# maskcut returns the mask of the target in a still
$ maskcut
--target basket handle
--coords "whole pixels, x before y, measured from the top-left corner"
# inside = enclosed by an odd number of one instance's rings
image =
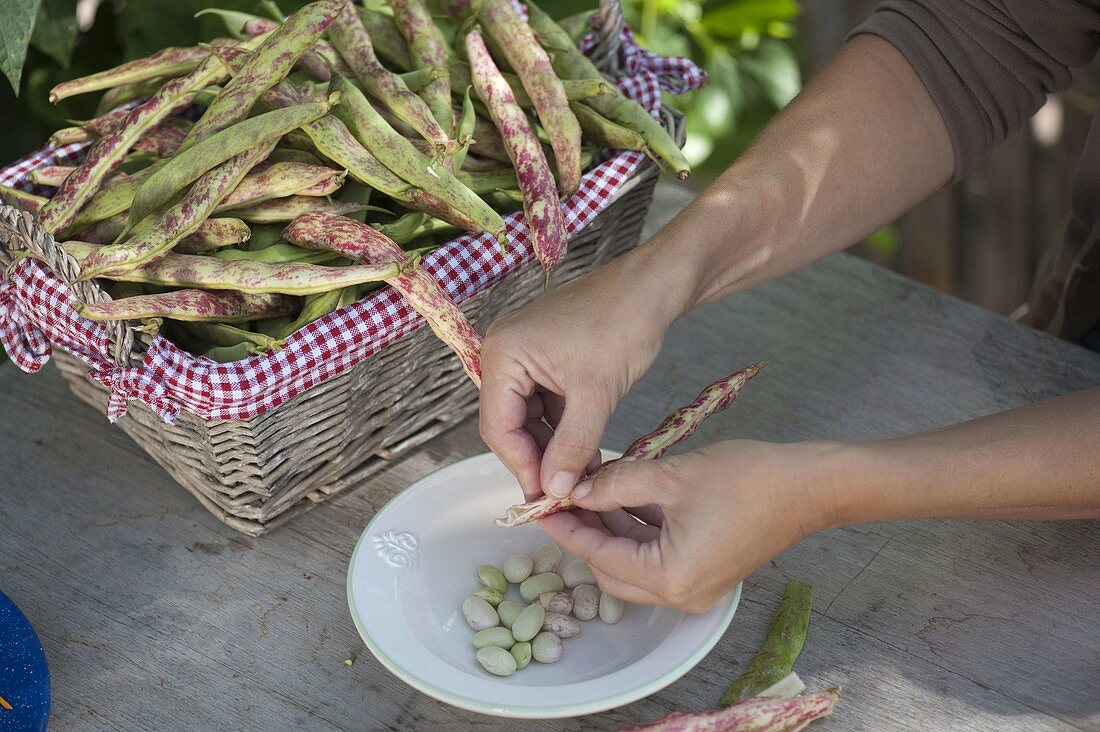
[[[597,37],[597,44],[590,53],[590,57],[597,66],[605,73],[612,77],[618,77],[620,73],[619,62],[620,35],[624,20],[623,10],[621,0],[599,0],[599,10],[593,20]]]
[[[65,281],[78,299],[87,304],[108,302],[112,299],[94,280],[79,281],[80,267],[76,260],[64,250],[51,234],[36,222],[31,214],[10,205],[0,204],[0,271],[5,277],[12,266],[27,253],[45,262],[51,270]],[[142,354],[148,345],[147,340],[129,321],[109,321],[105,323],[108,329],[112,355],[116,364],[122,366],[138,365],[143,361]]]

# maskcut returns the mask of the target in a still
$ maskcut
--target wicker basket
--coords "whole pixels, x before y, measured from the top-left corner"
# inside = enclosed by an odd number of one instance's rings
[[[184,411],[172,425],[138,401],[116,423],[222,522],[246,534],[262,535],[333,495],[359,484],[395,459],[476,412],[477,392],[451,351],[427,328],[422,328],[347,371],[253,419],[207,421]],[[644,162],[606,209],[570,243],[568,255],[553,275],[557,285],[595,268],[637,244],[657,177],[655,166]],[[86,302],[110,299],[94,282],[75,282],[80,270],[47,233],[29,222],[29,217],[9,210],[0,216],[0,261],[10,261],[15,250],[30,249],[72,287],[76,296]],[[543,273],[537,261],[463,303],[463,309],[481,333],[497,317],[538,298],[543,292]],[[102,412],[107,408],[108,391],[88,378],[84,362],[56,348],[53,358],[75,395]],[[121,364],[141,364],[144,347],[143,334],[134,330],[134,323],[112,323],[111,328],[115,360]],[[684,135],[683,119],[667,108],[662,119],[680,143]],[[608,27],[620,27],[621,15],[611,12]],[[617,49],[600,47],[597,52],[614,59]]]

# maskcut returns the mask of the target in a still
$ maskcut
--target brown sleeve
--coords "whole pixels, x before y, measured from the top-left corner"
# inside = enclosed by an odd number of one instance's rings
[[[910,62],[934,100],[947,127],[954,148],[956,181],[970,172],[985,155],[1019,127],[1044,103],[1047,94],[1064,90],[1070,83],[1069,69],[1090,63],[1100,45],[1100,2],[1079,0],[888,0],[851,34],[875,33],[895,46]]]

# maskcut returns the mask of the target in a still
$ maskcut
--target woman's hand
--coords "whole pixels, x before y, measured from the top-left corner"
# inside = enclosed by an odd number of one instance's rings
[[[493,322],[482,348],[481,436],[519,481],[528,500],[549,493],[560,497],[568,494],[587,467],[595,467],[605,426],[618,401],[650,366],[657,355],[669,324],[682,312],[681,301],[672,295],[670,284],[648,269],[644,247],[560,288],[536,302]]]
[[[689,453],[656,460],[620,463],[574,489],[573,495],[583,512],[556,514],[540,521],[540,526],[559,543],[591,564],[602,589],[630,602],[664,605],[692,612],[705,612],[744,577],[791,545],[831,524],[834,492],[829,479],[840,445],[830,442],[778,444],[732,440]],[[662,525],[643,524],[622,510],[657,504],[664,517],[644,508],[638,515]]]

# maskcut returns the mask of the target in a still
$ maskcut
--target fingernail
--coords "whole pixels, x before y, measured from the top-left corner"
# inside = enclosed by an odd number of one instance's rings
[[[570,494],[576,483],[578,476],[574,473],[562,471],[554,475],[547,487],[547,491],[556,498],[562,498]]]
[[[582,499],[591,493],[594,481],[590,479],[583,481],[574,487],[572,495],[577,500]]]

